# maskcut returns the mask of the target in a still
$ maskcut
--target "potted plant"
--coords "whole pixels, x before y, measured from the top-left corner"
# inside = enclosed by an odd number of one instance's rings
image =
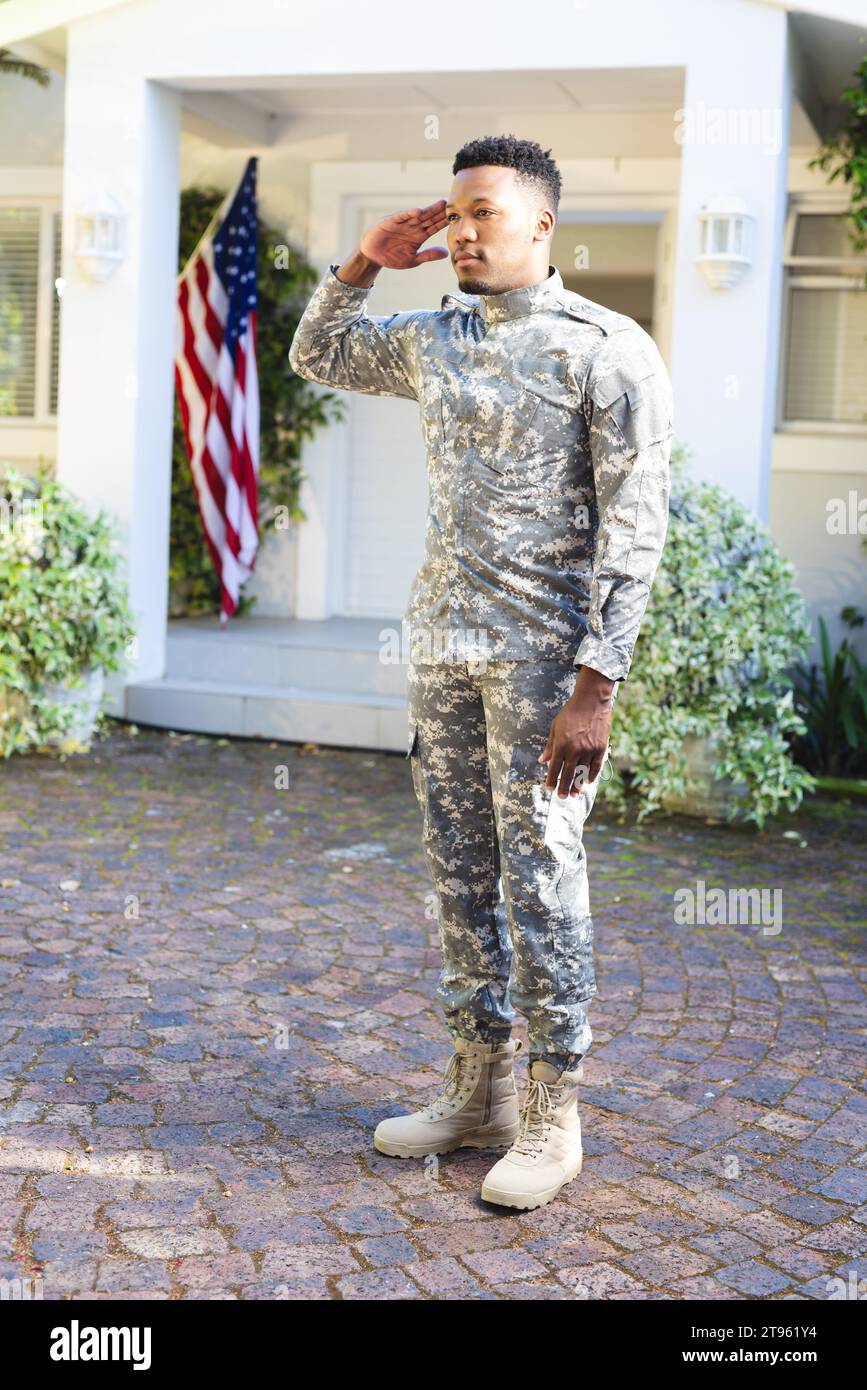
[[[716,485],[691,480],[685,471],[683,446],[676,445],[672,455],[669,530],[629,673],[616,702],[611,745],[612,766],[627,778],[612,777],[604,786],[604,794],[624,811],[631,800],[640,819],[658,809],[729,820],[754,820],[759,826],[780,808],[794,810],[815,780],[794,761],[789,739],[805,730],[795,706],[789,668],[809,648],[810,636],[805,605],[794,581],[794,570],[753,513]]]
[[[42,468],[35,480],[8,469],[0,482],[0,751],[6,756],[32,748],[60,746],[64,751],[86,747],[98,718],[105,672],[117,669],[134,633],[120,561],[108,519],[102,511],[94,518]]]

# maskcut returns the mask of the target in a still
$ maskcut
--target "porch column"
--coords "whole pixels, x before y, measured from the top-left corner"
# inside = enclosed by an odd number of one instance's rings
[[[175,306],[179,201],[180,94],[149,81],[86,41],[87,25],[70,30],[66,87],[63,205],[63,273],[66,283],[62,299],[58,415],[58,478],[93,509],[103,507],[115,517],[125,550],[130,599],[137,627],[136,653],[129,679],[148,680],[164,674],[167,611]],[[126,213],[126,252],[118,269],[105,283],[90,281],[79,267],[74,256],[75,216],[89,199],[109,193]],[[123,713],[121,680],[112,681],[113,712]]]
[[[675,404],[675,437],[691,448],[694,475],[721,484],[766,521],[777,379],[792,79],[786,12],[765,6],[739,7],[730,32],[692,46],[685,82],[685,138],[681,154],[671,367]],[[755,216],[753,263],[733,289],[711,289],[695,259],[699,249],[699,211],[705,200],[720,193],[740,197]]]

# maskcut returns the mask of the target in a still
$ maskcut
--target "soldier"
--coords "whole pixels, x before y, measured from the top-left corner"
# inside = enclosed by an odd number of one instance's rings
[[[455,157],[450,198],[385,217],[367,231],[347,261],[329,266],[303,314],[288,354],[293,371],[325,386],[419,401],[427,455],[429,502],[424,559],[414,581],[405,621],[409,634],[407,755],[422,816],[424,852],[437,892],[442,965],[437,990],[455,1046],[440,1095],[425,1110],[381,1121],[373,1138],[380,1152],[416,1157],[462,1147],[511,1146],[487,1174],[483,1198],[523,1209],[550,1201],[581,1170],[582,1148],[576,1101],[581,1059],[592,1042],[587,1010],[596,987],[583,829],[607,757],[616,684],[625,679],[667,530],[672,412],[670,380],[655,342],[633,319],[568,290],[548,258],[562,184],[557,165],[537,143],[508,136],[471,140]],[[380,268],[407,270],[449,255],[455,266],[460,290],[443,296],[440,309],[367,316],[365,304]],[[530,1062],[528,1092],[520,1109],[513,1074],[515,1004],[527,1018]],[[445,227],[449,246],[420,246]]]

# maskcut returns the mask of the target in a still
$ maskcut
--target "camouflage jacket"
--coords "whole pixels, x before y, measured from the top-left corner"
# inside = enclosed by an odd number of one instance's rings
[[[329,266],[303,313],[288,354],[296,374],[328,387],[418,400],[427,454],[429,504],[424,558],[414,580],[406,615],[413,662],[559,659],[594,668],[613,680],[625,680],[667,531],[673,405],[670,380],[655,341],[631,318],[567,290],[553,266],[545,281],[493,295],[444,294],[440,308],[369,317],[364,307],[371,289],[349,286],[336,277],[337,263]]]

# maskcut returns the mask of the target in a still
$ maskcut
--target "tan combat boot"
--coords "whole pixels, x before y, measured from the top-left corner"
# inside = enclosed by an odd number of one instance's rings
[[[379,1123],[374,1133],[374,1145],[381,1152],[396,1157],[421,1157],[449,1152],[460,1147],[486,1148],[510,1144],[519,1134],[519,1105],[513,1070],[513,1060],[522,1043],[512,1038],[501,1044],[480,1044],[456,1036],[454,1053],[448,1064],[440,1094],[423,1110],[407,1115],[388,1118]]]
[[[556,1067],[542,1060],[536,1060],[530,1065],[528,1090],[521,1111],[519,1136],[509,1150],[486,1175],[481,1190],[482,1199],[505,1206],[528,1209],[548,1204],[581,1170],[583,1159],[580,1122],[577,1110],[577,1088],[582,1075],[581,1066],[561,1074]]]

